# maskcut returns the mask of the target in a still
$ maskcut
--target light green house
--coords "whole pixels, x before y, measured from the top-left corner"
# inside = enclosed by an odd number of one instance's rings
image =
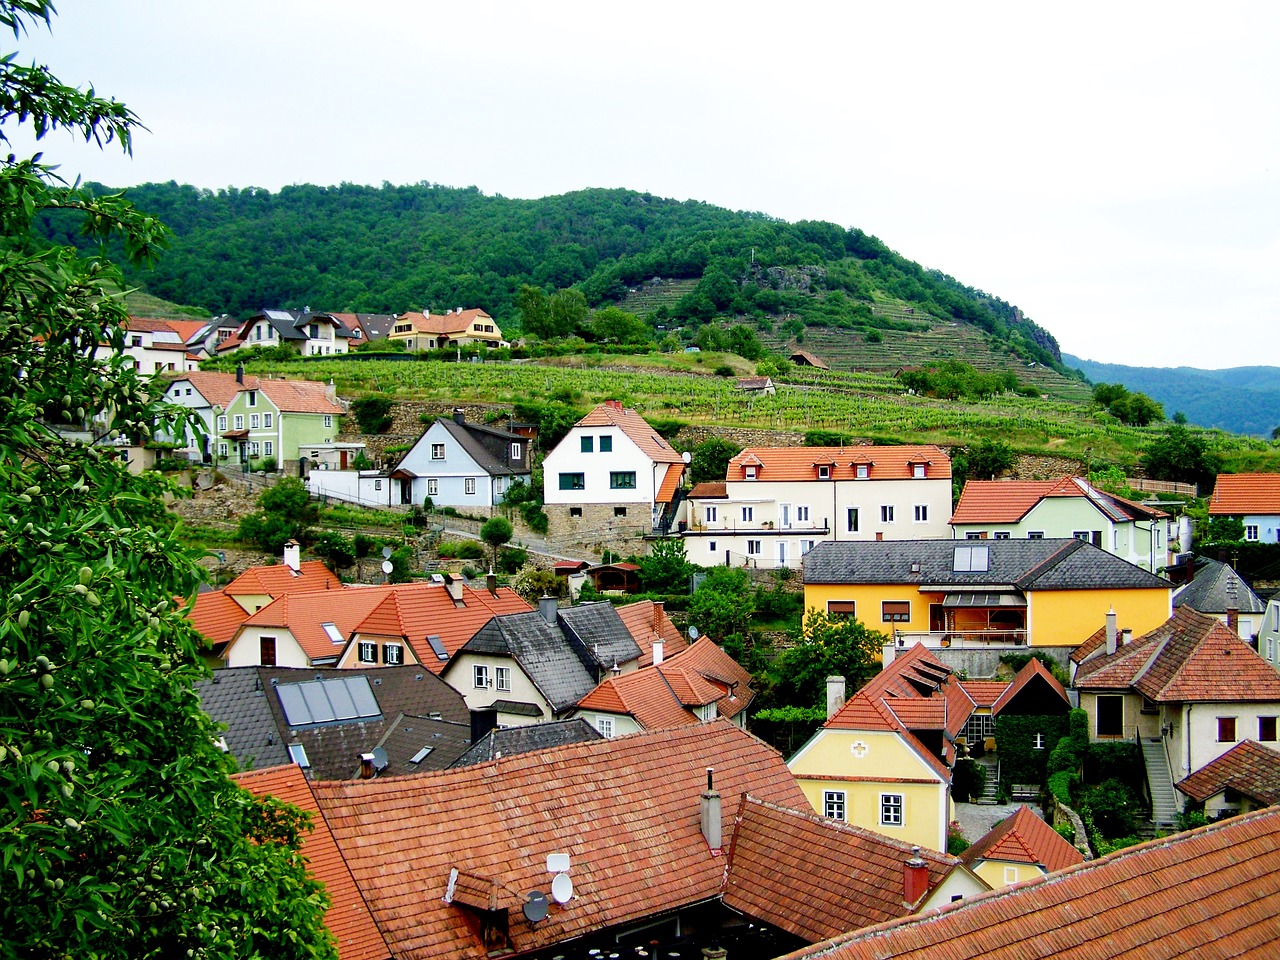
[[[1044,481],[967,481],[950,522],[955,539],[1056,539],[1072,537],[1081,539],[1154,574],[1169,564],[1171,543],[1179,534],[1171,516],[1163,510],[1137,503],[1094,488],[1081,477]]]
[[[333,447],[345,409],[337,400],[332,384],[309,381],[268,380],[245,378],[235,396],[216,420],[218,462],[233,466],[247,464],[256,469],[268,458],[274,458],[281,470],[295,470],[301,458],[318,459],[310,454],[313,448]]]

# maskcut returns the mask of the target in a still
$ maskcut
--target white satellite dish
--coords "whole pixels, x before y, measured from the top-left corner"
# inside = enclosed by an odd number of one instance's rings
[[[392,549],[388,546],[384,546],[382,549],[382,555],[385,559],[389,559],[392,554]]]
[[[691,462],[692,456],[690,452],[686,451],[682,454],[682,460],[686,465]]]
[[[697,640],[700,635],[700,633],[697,627],[691,625],[688,629],[688,635],[691,640]]]
[[[573,885],[571,879],[567,873],[558,873],[552,881],[551,890],[552,897],[556,903],[563,905],[570,901],[573,895]]]
[[[554,853],[547,856],[547,871],[554,874],[567,872],[570,868],[570,858],[568,854],[558,853]]]
[[[392,562],[389,560],[384,560],[381,565],[382,571],[386,574],[390,574],[394,568]]]

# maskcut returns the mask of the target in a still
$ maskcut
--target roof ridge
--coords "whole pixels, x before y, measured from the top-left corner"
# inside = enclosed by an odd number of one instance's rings
[[[1034,585],[1035,580],[1042,576],[1085,545],[1083,540],[1075,538],[1069,538],[1048,556],[1030,569],[1014,580],[1014,585],[1020,589],[1025,590]]]

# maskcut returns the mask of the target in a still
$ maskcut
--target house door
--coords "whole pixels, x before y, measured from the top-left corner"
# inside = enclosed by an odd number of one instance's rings
[[[344,470],[348,469],[348,451],[344,450],[339,451],[340,459],[340,469]]]
[[[777,559],[779,567],[785,567],[788,559],[787,544],[785,541],[777,541]]]
[[[780,519],[780,527],[788,530],[791,526],[791,509],[792,505],[788,503],[779,503]]]
[[[401,505],[409,505],[413,503],[412,486],[412,481],[407,479],[400,479],[400,490],[401,494],[400,501]]]

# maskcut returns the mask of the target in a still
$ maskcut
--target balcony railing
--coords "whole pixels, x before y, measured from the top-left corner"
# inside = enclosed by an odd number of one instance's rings
[[[982,649],[1026,646],[1030,640],[1028,630],[1018,629],[989,629],[969,631],[956,630],[948,631],[926,631],[922,632],[894,631],[894,639],[897,646],[904,647],[922,643],[929,648],[959,648]]]

